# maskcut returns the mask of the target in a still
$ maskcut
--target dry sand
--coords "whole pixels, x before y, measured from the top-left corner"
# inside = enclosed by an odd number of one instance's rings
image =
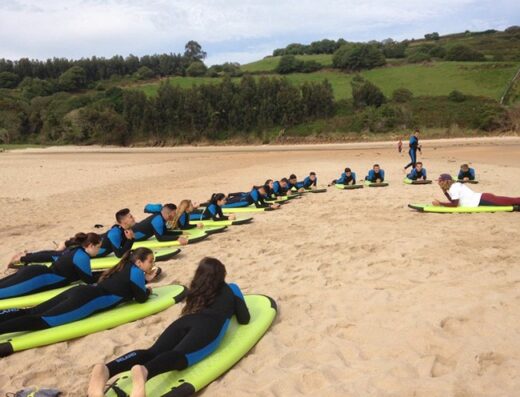
[[[144,203],[207,199],[212,192],[246,190],[268,178],[279,178],[293,172],[302,178],[309,170],[317,171],[321,185],[336,177],[347,164],[362,177],[375,161],[383,166],[392,185],[388,188],[340,191],[333,188],[324,194],[309,195],[285,206],[281,211],[256,215],[252,225],[232,228],[201,243],[184,248],[182,257],[162,265],[167,274],[162,283],[179,282],[188,283],[199,259],[206,255],[216,256],[226,264],[230,280],[237,282],[246,292],[268,294],[277,300],[280,311],[274,326],[246,358],[201,394],[205,396],[348,396],[437,397],[518,396],[520,388],[520,217],[519,213],[457,215],[418,214],[406,208],[409,202],[426,202],[443,197],[438,186],[404,186],[402,167],[409,157],[397,154],[393,144],[286,147],[125,150],[61,148],[0,153],[0,259],[4,264],[15,250],[45,248],[77,231],[89,231],[96,222],[111,226],[115,210],[129,206],[140,219]],[[15,354],[0,361],[0,394],[30,385],[55,386],[74,396],[84,395],[91,366],[135,348],[148,346],[179,313],[181,307],[174,307],[150,318],[80,339]],[[520,196],[520,138],[491,139],[424,142],[423,161],[431,176],[456,171],[461,162],[472,162],[482,182],[474,190]]]

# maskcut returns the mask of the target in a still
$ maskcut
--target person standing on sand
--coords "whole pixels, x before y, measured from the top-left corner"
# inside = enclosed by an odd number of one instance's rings
[[[412,166],[412,168],[415,168],[417,160],[417,151],[418,149],[420,153],[421,151],[421,146],[419,143],[419,129],[415,129],[414,133],[410,136],[409,145],[409,153],[408,151],[411,161],[404,168],[405,170]]]

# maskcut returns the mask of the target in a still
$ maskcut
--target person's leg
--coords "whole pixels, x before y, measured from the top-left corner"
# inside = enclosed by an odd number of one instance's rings
[[[409,167],[414,165],[415,159],[414,161],[413,151],[410,147],[408,154],[409,152],[410,159],[411,159],[410,163],[407,164],[404,168],[405,170],[409,168]]]
[[[15,297],[43,291],[63,286],[67,284],[64,278],[55,274],[46,265],[31,265],[20,269],[15,273],[7,277],[0,280],[0,299]]]
[[[489,193],[483,193],[479,205],[482,206],[509,206],[520,205],[520,197],[511,197],[497,196],[493,194]]]
[[[64,251],[50,250],[46,250],[42,251],[27,253],[20,258],[20,262],[25,264],[32,263],[39,263],[52,262],[56,260]]]

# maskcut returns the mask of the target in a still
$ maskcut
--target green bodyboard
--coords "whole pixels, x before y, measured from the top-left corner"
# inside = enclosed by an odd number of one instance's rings
[[[365,180],[364,185],[370,187],[385,187],[389,185],[389,183],[385,182],[379,182],[381,183],[373,182],[372,182]]]
[[[185,291],[185,287],[178,285],[169,285],[155,288],[147,301],[143,303],[131,302],[125,303],[110,310],[104,311],[81,320],[39,331],[26,332],[22,332],[0,335],[0,357],[8,355],[14,352],[25,350],[68,340],[105,330],[146,317],[164,310],[178,302],[184,297]]]
[[[519,211],[519,208],[515,206],[490,206],[468,207],[451,207],[437,206],[421,204],[409,204],[408,207],[421,212],[436,213],[483,213],[504,212],[508,212]]]
[[[2,299],[0,299],[0,310],[12,309],[17,308],[17,309],[22,308],[32,307],[37,305],[52,298],[62,292],[79,284],[71,284],[71,285],[64,287],[38,293],[17,297]]]
[[[421,185],[432,184],[432,181],[430,180],[413,180],[406,178],[405,177],[403,181],[405,184],[416,185]]]
[[[350,185],[339,184],[335,184],[335,186],[337,189],[344,190],[349,190],[360,189],[364,187],[362,184]]]
[[[225,226],[240,225],[249,223],[254,219],[251,217],[237,217],[237,219],[233,220],[229,220],[215,221],[211,220],[193,221],[191,222],[198,223],[202,223],[205,227],[220,226]]]
[[[136,242],[135,241],[132,248],[146,247],[152,249],[162,248],[169,247],[176,247],[180,246],[179,240],[160,242],[154,237],[147,240]],[[189,244],[202,240],[208,237],[208,234],[202,229],[192,229],[185,232],[186,236],[188,239]]]
[[[182,371],[173,371],[159,375],[149,380],[146,385],[147,395],[157,397],[168,395],[168,397],[186,397],[202,389],[230,369],[254,347],[270,327],[276,315],[276,305],[272,299],[261,295],[246,295],[245,298],[251,317],[250,323],[246,325],[239,325],[233,317],[223,340],[217,350],[205,359]],[[131,378],[129,373],[125,373],[114,383],[117,387],[128,394],[131,392]],[[109,397],[117,397],[116,393],[110,388],[105,395]],[[229,394],[234,395],[230,390]],[[256,359],[261,360],[261,356]]]
[[[254,204],[249,206],[244,207],[228,208],[222,208],[222,210],[224,214],[237,213],[252,213],[268,211],[273,210],[269,207],[265,208],[256,208]]]

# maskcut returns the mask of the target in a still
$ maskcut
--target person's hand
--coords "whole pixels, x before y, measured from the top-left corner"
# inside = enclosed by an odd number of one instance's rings
[[[147,290],[150,292],[147,294],[151,295],[153,291],[151,287],[147,287]]]
[[[147,282],[151,282],[156,277],[158,269],[159,268],[155,267],[148,273],[145,273],[145,279]]]
[[[132,229],[127,229],[125,230],[124,231],[125,237],[130,240],[135,238],[135,235]]]
[[[196,202],[192,202],[193,207],[194,209],[198,209],[200,205],[200,203]]]
[[[439,206],[441,205],[440,201],[435,199],[435,200],[432,201],[432,205],[435,206]]]
[[[301,189],[296,190],[301,193],[305,192],[305,189],[303,188],[299,188]]]
[[[188,239],[184,236],[180,236],[178,240],[181,245],[183,245],[183,246],[188,244]]]
[[[204,228],[204,225],[202,223],[198,223],[197,226],[198,229],[200,229]]]
[[[381,183],[381,179],[377,178],[379,179],[376,179],[376,183]]]
[[[234,220],[236,219],[236,215],[235,214],[231,214],[227,217],[229,218],[227,219]]]
[[[276,203],[269,206],[271,207],[269,208],[276,209],[280,208],[280,204]]]
[[[463,180],[465,181],[469,181],[469,177],[464,177]]]

